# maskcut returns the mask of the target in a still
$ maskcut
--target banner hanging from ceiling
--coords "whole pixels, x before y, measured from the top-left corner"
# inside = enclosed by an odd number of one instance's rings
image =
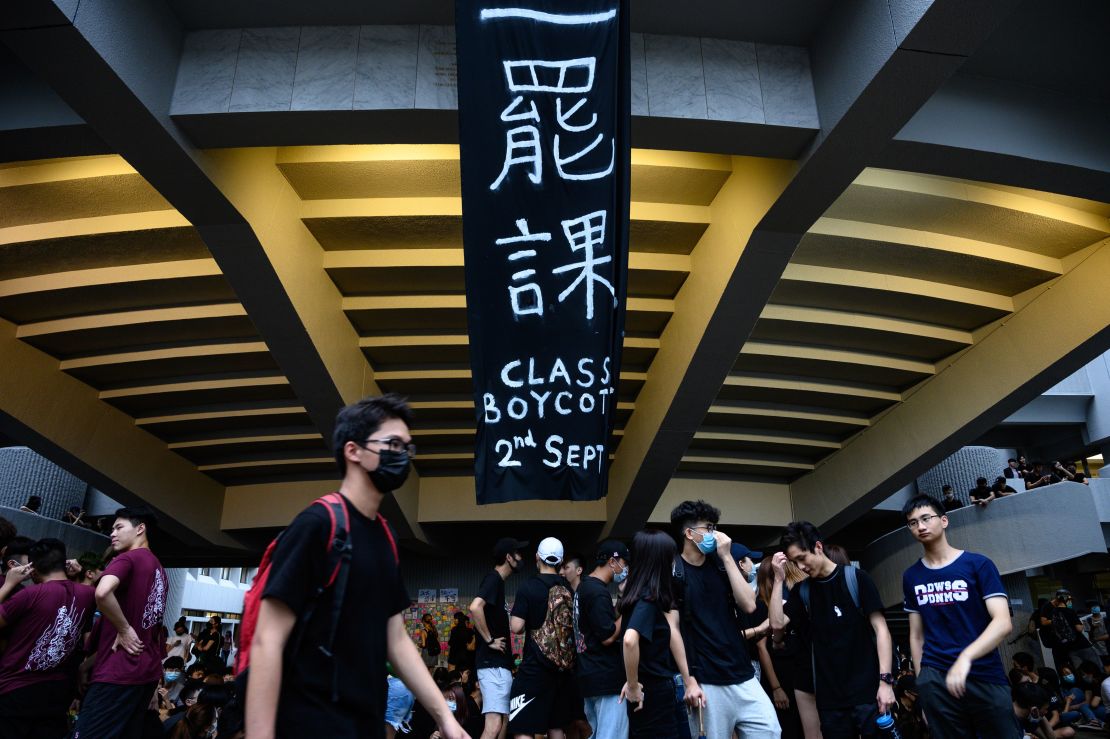
[[[467,315],[477,423],[475,472],[478,504],[530,499],[597,500],[606,494],[611,439],[617,403],[627,280],[630,159],[629,136],[630,112],[628,0],[456,1],[456,34]]]

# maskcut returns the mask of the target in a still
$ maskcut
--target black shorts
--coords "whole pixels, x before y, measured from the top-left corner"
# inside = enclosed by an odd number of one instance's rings
[[[643,683],[644,700],[642,709],[636,710],[638,704],[627,703],[627,709],[629,720],[629,739],[660,739],[664,737],[680,737],[679,725],[677,717],[674,682],[670,679],[658,680],[650,680]]]
[[[581,711],[581,697],[572,691],[573,672],[560,672],[527,660],[521,666],[513,680],[510,698],[510,707],[508,731],[509,735],[546,733],[551,729],[565,727],[568,717],[573,717],[576,711]],[[577,695],[579,706],[576,710],[572,702]]]
[[[74,739],[140,739],[143,734],[145,715],[158,683],[135,685],[124,685],[96,682],[90,686],[81,705]]]
[[[30,685],[0,695],[0,735],[5,739],[55,739],[66,735],[68,728],[67,712],[76,691],[70,680],[53,680]]]

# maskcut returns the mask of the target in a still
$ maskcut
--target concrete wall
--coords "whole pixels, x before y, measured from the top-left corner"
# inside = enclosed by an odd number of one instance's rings
[[[174,115],[297,110],[387,109],[453,109],[457,107],[454,28],[450,26],[414,25],[257,28],[202,30],[187,34],[170,113]],[[805,48],[715,39],[633,33],[632,38],[632,115],[692,118],[812,128],[819,128],[808,54]]]
[[[109,544],[108,538],[83,528],[70,525],[58,520],[39,515],[26,513],[4,506],[0,506],[0,517],[6,518],[15,525],[19,535],[34,539],[49,538],[58,538],[66,544],[67,554],[71,557],[76,557],[87,551],[102,554]]]
[[[952,485],[958,498],[968,504],[968,491],[973,488],[978,477],[985,477],[992,483],[1007,465],[1007,460],[1011,455],[1008,450],[1001,450],[990,447],[969,446],[961,449],[922,475],[917,480],[917,488],[921,493],[940,497],[942,486],[946,484]]]
[[[1106,553],[1107,546],[1101,523],[1110,522],[1110,504],[1105,500],[1110,494],[1110,480],[1096,479],[1089,486],[1066,482],[997,500],[984,509],[972,506],[949,513],[948,537],[953,546],[979,552],[991,558],[1003,575],[1061,562],[1092,553]],[[873,576],[885,605],[890,606],[902,601],[901,578],[903,571],[921,556],[921,548],[908,529],[902,527],[874,541],[866,550],[861,560],[865,569]]]
[[[26,447],[2,447],[0,451],[0,506],[20,508],[32,494],[42,497],[42,506],[39,513],[48,518],[59,519],[72,506],[83,506],[88,487],[86,483]]]

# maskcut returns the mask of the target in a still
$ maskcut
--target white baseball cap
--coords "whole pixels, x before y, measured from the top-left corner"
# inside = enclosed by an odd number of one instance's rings
[[[561,541],[552,537],[547,537],[541,541],[538,547],[537,553],[540,559],[547,564],[553,566],[561,563],[564,555],[564,548]]]

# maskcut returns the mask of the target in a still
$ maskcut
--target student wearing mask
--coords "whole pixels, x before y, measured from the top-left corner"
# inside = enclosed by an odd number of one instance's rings
[[[575,677],[584,700],[586,717],[597,739],[624,739],[628,733],[628,715],[618,696],[625,679],[620,640],[621,622],[615,611],[609,588],[610,583],[626,581],[629,570],[629,552],[623,543],[611,539],[600,543],[595,559],[596,565],[589,575],[582,577],[575,592],[573,609],[577,656]]]
[[[464,734],[428,672],[404,626],[402,611],[410,605],[398,566],[393,534],[379,512],[383,499],[405,483],[415,451],[410,434],[411,410],[400,396],[389,394],[348,405],[337,414],[332,445],[343,479],[338,491],[347,513],[351,555],[345,594],[339,605],[338,622],[333,623],[332,591],[306,622],[302,620],[319,586],[328,581],[328,543],[332,512],[323,505],[310,505],[293,520],[276,543],[250,649],[250,674],[246,699],[246,733],[253,739],[363,736],[370,726],[376,733],[384,729],[387,693],[386,662],[390,662],[400,678],[436,720],[445,739],[461,739]],[[286,647],[297,628],[296,653]],[[321,650],[334,634],[334,649]]]
[[[738,613],[751,614],[756,608],[755,593],[731,555],[732,539],[716,528],[720,518],[720,510],[701,500],[684,502],[671,511],[671,523],[683,547],[673,561],[681,633],[694,684],[704,692],[703,718],[707,735],[714,737],[729,737],[734,730],[741,739],[778,739],[781,733],[773,705],[757,680],[743,637]],[[691,714],[689,728],[692,736],[698,736],[697,712]]]

